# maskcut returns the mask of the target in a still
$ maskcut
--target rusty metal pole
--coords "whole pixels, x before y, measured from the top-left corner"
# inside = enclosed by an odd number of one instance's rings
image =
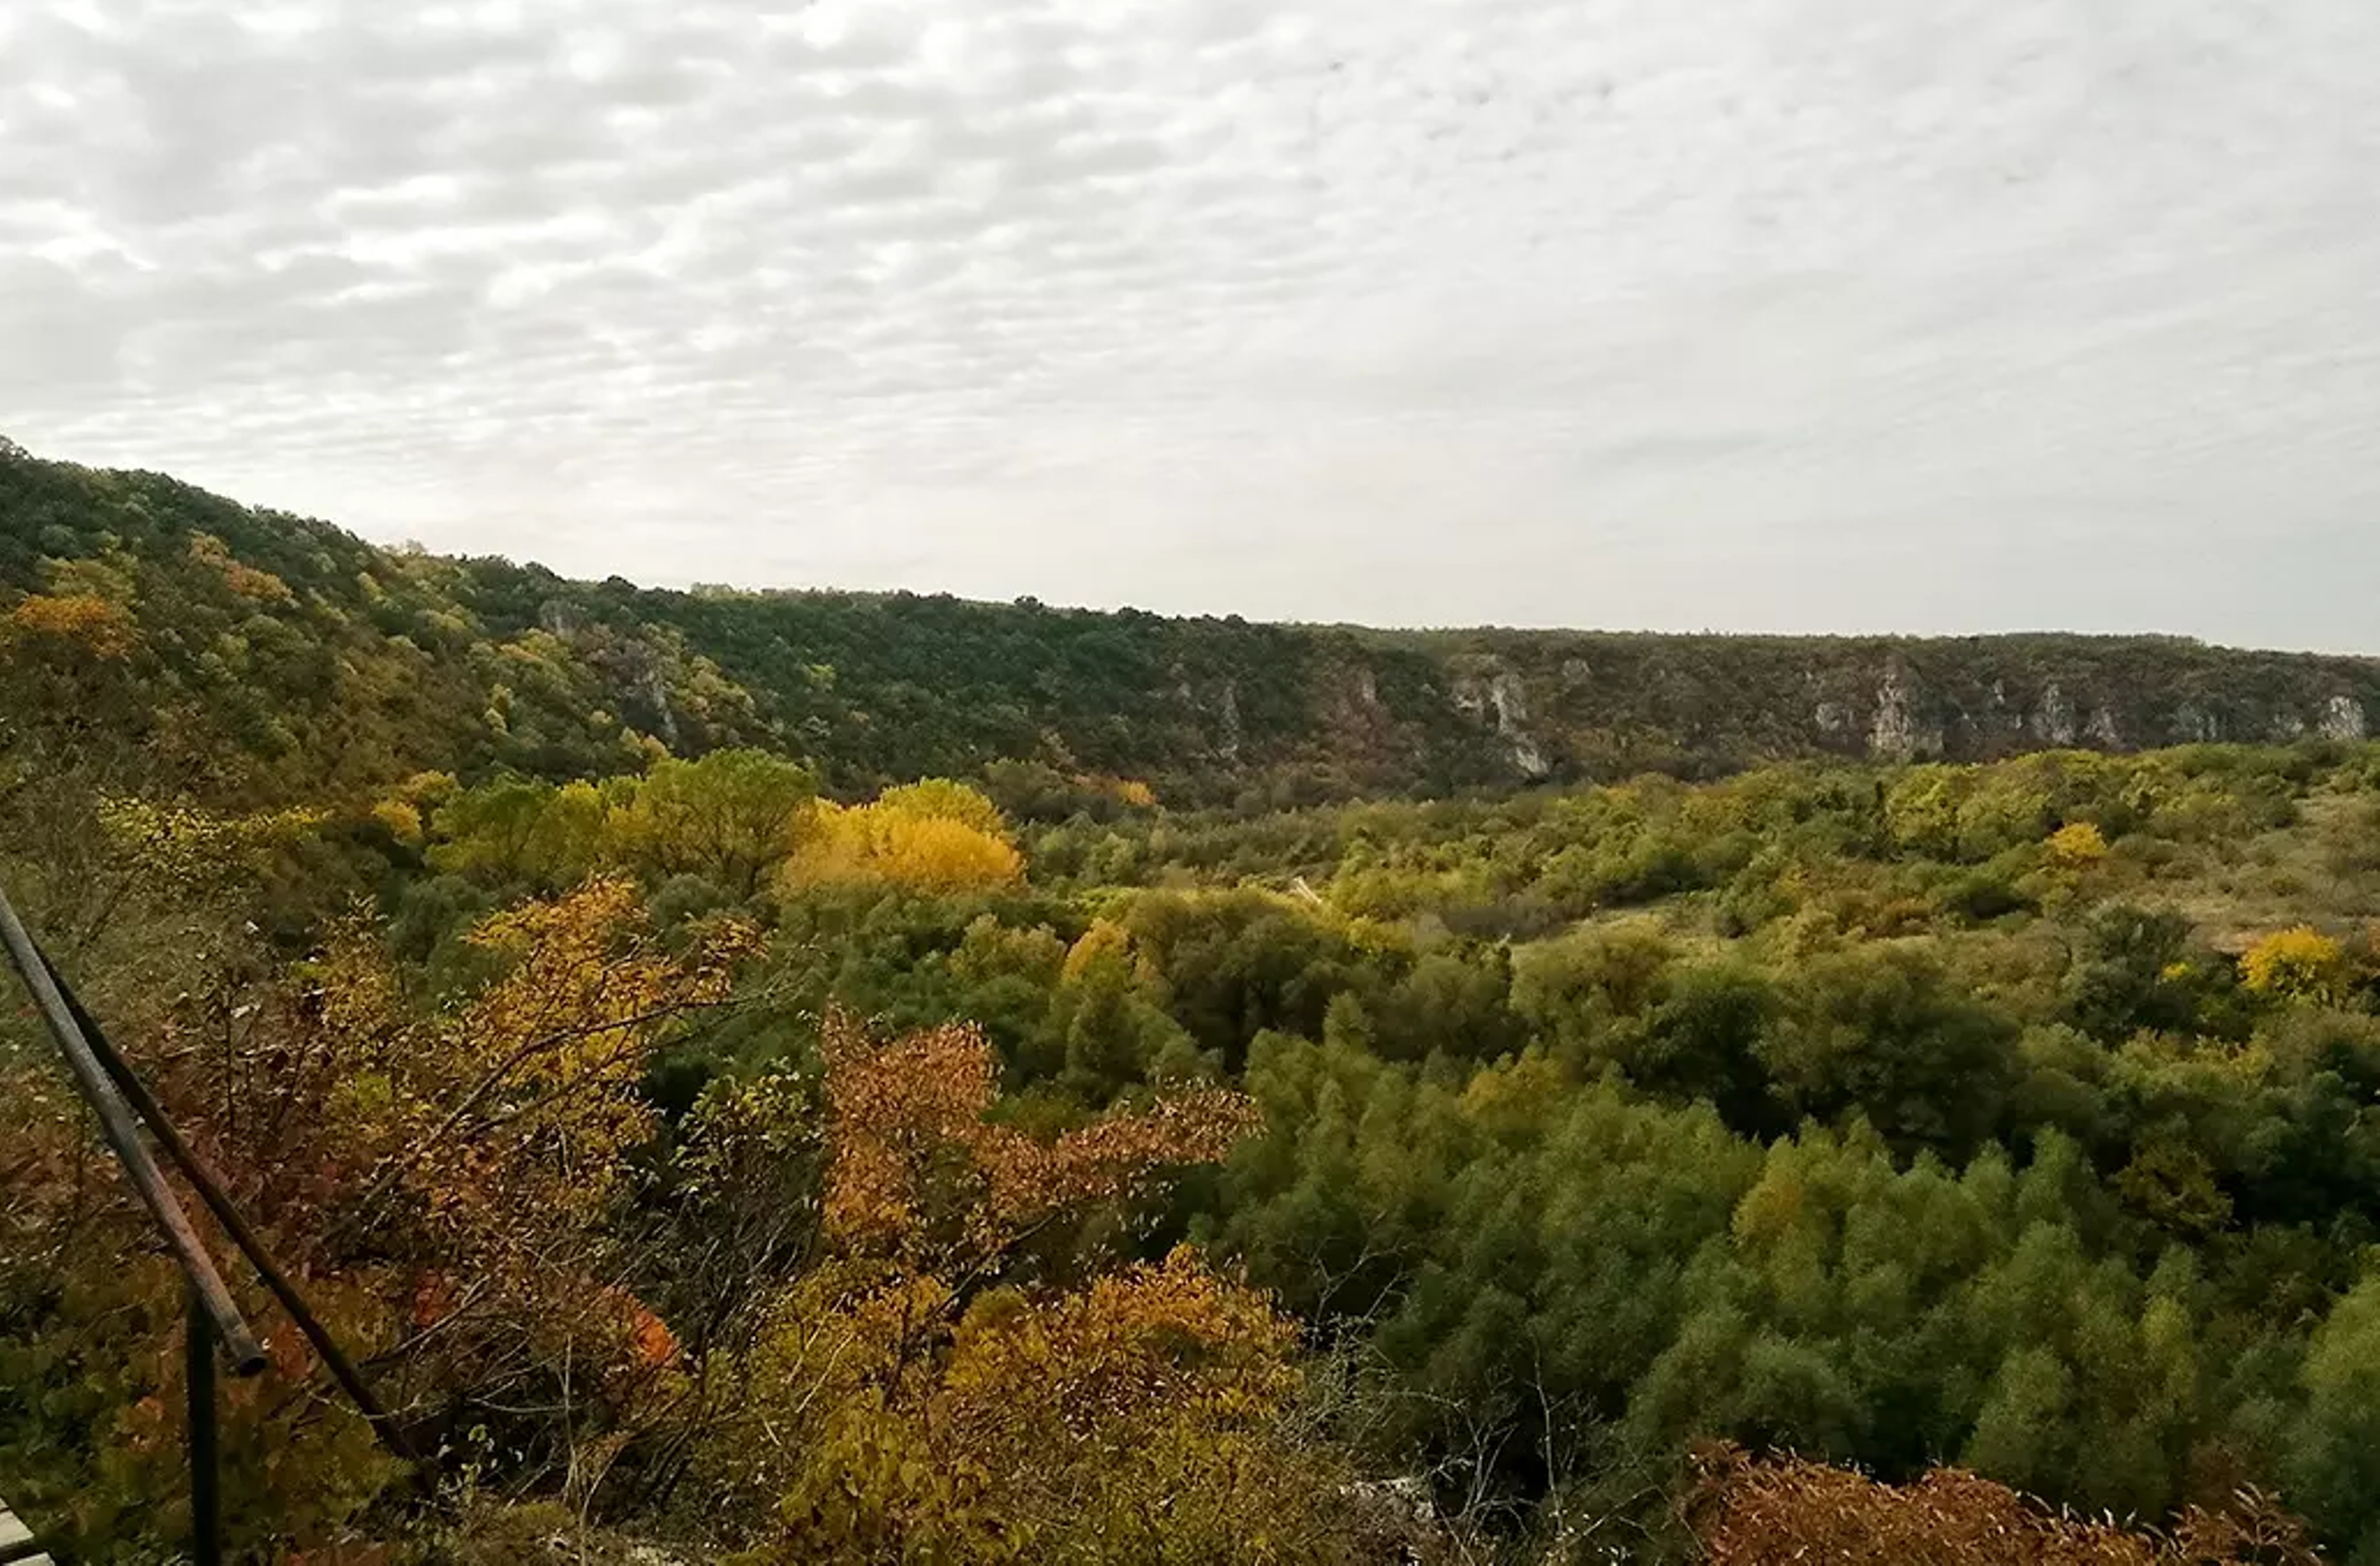
[[[0,943],[30,992],[83,1097],[98,1116],[103,1133],[133,1186],[161,1230],[237,1373],[253,1374],[264,1367],[265,1355],[171,1189],[141,1139],[129,1109],[92,1051],[30,938],[5,894],[0,892]]]
[[[189,1146],[45,953],[41,955],[44,966],[100,1064],[164,1150],[315,1350],[328,1370],[393,1455],[410,1463],[420,1459],[364,1377],[315,1315],[301,1293],[268,1251],[209,1163]]]

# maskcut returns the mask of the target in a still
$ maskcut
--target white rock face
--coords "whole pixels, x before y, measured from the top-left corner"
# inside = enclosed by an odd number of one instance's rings
[[[1500,672],[1491,679],[1488,691],[1488,700],[1494,710],[1499,731],[1509,735],[1527,720],[1526,693],[1519,679],[1508,672]]]
[[[2348,696],[2333,696],[2325,705],[2317,725],[2318,732],[2325,738],[2337,741],[2354,742],[2365,739],[2367,732],[2366,713],[2359,700]]]
[[[2044,688],[2039,708],[2034,716],[2032,725],[2036,736],[2051,745],[2064,747],[2073,745],[2079,732],[2077,710],[2058,682],[2052,681]]]
[[[1939,731],[1920,728],[1912,692],[1899,666],[1888,667],[1877,689],[1875,713],[1868,736],[1870,754],[1880,759],[1903,762],[1940,751],[1943,738]]]
[[[1356,671],[1354,680],[1355,698],[1366,710],[1376,710],[1381,707],[1375,672],[1367,665],[1362,665]]]
[[[2004,681],[1995,680],[1991,689],[1990,722],[1997,726],[2004,727],[2013,733],[2022,734],[2027,724],[2024,714],[2009,702]]]
[[[2121,749],[2124,743],[2111,710],[2104,706],[2094,709],[2084,730],[2085,736],[2100,747],[2109,749]]]
[[[659,736],[674,751],[681,748],[682,741],[679,727],[669,698],[669,693],[657,662],[647,662],[635,681],[637,692],[656,713],[661,732]]]
[[[1524,729],[1528,718],[1525,689],[1517,676],[1506,672],[1499,672],[1488,684],[1488,699],[1495,713],[1497,729],[1511,746],[1514,764],[1528,779],[1541,779],[1551,771],[1550,763],[1540,747]]]
[[[1518,676],[1508,670],[1496,669],[1483,676],[1475,674],[1458,678],[1451,690],[1451,698],[1458,710],[1481,722],[1492,719],[1498,735],[1507,743],[1513,766],[1525,777],[1535,781],[1548,776],[1553,769],[1542,747],[1524,729],[1528,721],[1527,690]]]

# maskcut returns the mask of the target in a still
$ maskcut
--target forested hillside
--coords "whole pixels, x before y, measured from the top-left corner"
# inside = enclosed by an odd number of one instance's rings
[[[152,474],[96,471],[0,450],[0,583],[22,658],[53,664],[121,643],[98,705],[70,715],[161,761],[202,796],[243,803],[295,789],[350,796],[427,766],[477,778],[505,768],[556,780],[630,767],[654,744],[684,756],[722,745],[762,744],[808,759],[829,790],[848,796],[917,775],[969,775],[1007,759],[1010,804],[1042,808],[1085,779],[1146,782],[1170,801],[1276,806],[1337,798],[1625,777],[1645,770],[1709,777],[1764,760],[1823,755],[1889,760],[1985,759],[2047,747],[2120,750],[2186,742],[2360,738],[2380,704],[2380,665],[2368,661],[2238,651],[2172,639],[2032,636],[1950,640],[1828,639],[1486,631],[1408,634],[1070,611],[901,594],[674,592],[561,579],[533,565],[382,552],[322,523],[249,509]]]
[[[1317,631],[902,599],[658,593],[374,550],[323,526],[250,513],[160,480],[6,459],[0,882],[401,1416],[409,1459],[380,1445],[256,1289],[273,1363],[226,1390],[226,1511],[244,1559],[390,1562],[625,1560],[631,1542],[698,1561],[1826,1562],[2380,1562],[2380,747],[2360,737],[2366,665],[2148,641],[1828,642]],[[186,1539],[177,1282],[28,1016],[0,1016],[0,1471],[11,1505],[79,1560],[166,1560]],[[2176,730],[2257,736],[2108,754]]]

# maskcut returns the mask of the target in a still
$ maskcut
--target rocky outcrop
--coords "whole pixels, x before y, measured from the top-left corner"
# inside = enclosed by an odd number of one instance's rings
[[[2045,687],[2029,724],[2030,731],[2035,739],[2048,746],[2068,747],[2074,743],[2079,732],[2077,711],[2059,683],[2052,679]]]
[[[2009,697],[2005,681],[1995,679],[1990,690],[1989,725],[1996,730],[2014,735],[2022,735],[2026,724],[2026,715]]]
[[[1898,662],[1888,665],[1876,689],[1874,714],[1868,732],[1869,753],[1879,759],[1905,762],[1940,754],[1944,747],[1941,729],[1921,723],[1916,692],[1907,673]]]
[[[669,690],[658,660],[644,661],[635,677],[634,693],[654,721],[653,732],[674,751],[683,747],[683,738]]]
[[[2380,670],[2341,674],[2350,661],[2232,652],[2174,641],[2039,637],[1844,646],[1805,642],[1763,648],[1775,663],[1732,655],[1739,644],[1719,637],[1692,644],[1693,658],[1669,655],[1684,638],[1635,657],[1627,645],[1607,646],[1589,680],[1584,657],[1568,656],[1532,665],[1522,645],[1489,657],[1459,651],[1448,659],[1454,705],[1526,755],[1528,776],[1550,759],[1552,775],[1611,777],[1640,770],[1698,770],[1788,755],[1835,754],[1891,763],[1985,760],[2046,747],[2122,752],[2181,744],[2370,739],[2380,701]]]
[[[1237,686],[1234,681],[1226,678],[1221,686],[1218,714],[1220,734],[1217,752],[1227,760],[1235,760],[1239,758],[1244,739],[1244,731],[1239,709]]]
[[[1508,749],[1511,765],[1524,778],[1534,781],[1550,776],[1554,767],[1543,746],[1527,729],[1530,717],[1526,687],[1516,674],[1491,662],[1459,671],[1451,684],[1451,698],[1457,710],[1475,722],[1490,723]]]
[[[1352,683],[1352,698],[1359,710],[1368,712],[1377,712],[1384,710],[1378,694],[1377,675],[1369,666],[1359,666],[1354,672]]]
[[[1203,750],[1214,759],[1228,763],[1239,761],[1245,737],[1239,703],[1239,692],[1236,681],[1227,676],[1211,686],[1212,698],[1204,696],[1187,670],[1178,662],[1170,667],[1171,697],[1181,710],[1180,717],[1201,736]]]

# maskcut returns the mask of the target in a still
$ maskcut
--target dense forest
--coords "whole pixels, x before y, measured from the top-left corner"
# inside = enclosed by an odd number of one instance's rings
[[[2180,639],[2032,636],[1956,639],[1797,638],[1493,631],[1394,633],[989,604],[906,594],[642,590],[623,580],[570,582],[534,565],[380,550],[326,524],[249,509],[164,478],[40,461],[0,444],[0,590],[37,601],[17,615],[27,658],[74,657],[73,627],[125,646],[91,724],[195,799],[242,807],[297,795],[352,799],[427,766],[474,778],[503,769],[557,781],[638,767],[653,745],[681,755],[751,744],[805,759],[828,794],[848,800],[917,776],[977,776],[994,760],[1021,764],[1010,808],[1065,808],[1066,779],[1146,782],[1169,804],[1262,808],[1548,783],[1617,782],[1649,771],[1702,779],[1785,759],[1981,760],[2041,748],[2139,749],[2182,743],[2360,739],[2380,710],[2380,662],[2216,649]]]
[[[664,593],[375,549],[324,525],[249,511],[165,480],[0,455],[0,882],[402,1418],[400,1461],[243,1278],[273,1363],[226,1389],[226,1511],[246,1558],[298,1561],[2380,1561],[2380,748],[2362,734],[2380,667],[2155,640],[1823,641],[1321,630],[832,594]],[[0,1023],[0,1495],[78,1560],[168,1560],[188,1533],[176,1281],[29,1014]]]

